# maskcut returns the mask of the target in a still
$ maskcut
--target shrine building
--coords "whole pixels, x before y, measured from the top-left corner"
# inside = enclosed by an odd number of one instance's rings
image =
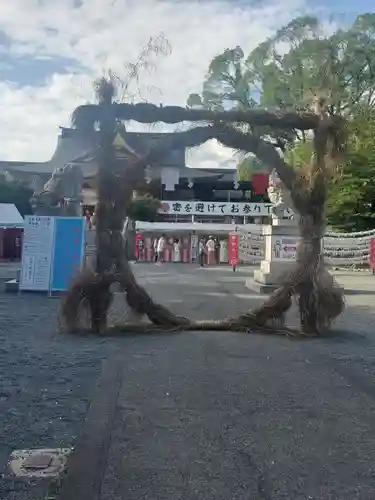
[[[255,174],[252,180],[238,181],[236,168],[220,168],[204,169],[187,167],[185,157],[185,148],[171,151],[155,165],[148,166],[142,191],[148,193],[162,202],[155,222],[137,222],[137,231],[144,236],[146,249],[150,249],[151,242],[160,234],[166,234],[169,240],[182,240],[187,249],[191,247],[192,237],[213,235],[226,240],[229,233],[238,224],[266,223],[271,213],[271,204],[267,198],[267,174]],[[0,173],[11,179],[23,182],[36,190],[40,190],[55,170],[73,163],[81,167],[84,177],[82,193],[84,206],[93,208],[96,202],[95,185],[97,166],[95,155],[95,137],[84,135],[79,130],[61,127],[55,151],[50,160],[45,162],[24,162],[0,161]],[[116,138],[118,151],[118,162],[133,154],[144,155],[159,141],[170,134],[126,132],[124,127]],[[145,253],[144,259],[149,261],[152,257],[150,251]],[[185,261],[190,260],[185,254]]]

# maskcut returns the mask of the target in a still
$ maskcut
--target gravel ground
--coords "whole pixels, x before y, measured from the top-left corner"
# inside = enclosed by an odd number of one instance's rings
[[[100,370],[102,359],[106,357],[114,341],[89,338],[62,337],[56,331],[56,322],[59,300],[32,295],[25,295],[18,297],[2,294],[0,298],[0,367],[1,373],[0,400],[1,427],[0,444],[0,459],[3,470],[11,451],[18,449],[70,447],[78,433],[87,409],[94,382]],[[0,480],[0,500],[41,499],[43,490],[39,485],[13,481],[5,475]]]
[[[0,500],[26,500],[44,498],[45,485],[39,483],[14,481],[6,472],[6,464],[11,452],[16,449],[28,449],[70,447],[81,427],[103,361],[111,351],[121,347],[121,339],[78,338],[60,335],[57,331],[58,298],[47,298],[41,295],[25,294],[18,296],[0,293],[0,413],[2,417],[0,439],[0,468],[3,473],[0,477]],[[217,283],[196,270],[190,275],[191,268],[185,268],[181,275],[165,267],[138,265],[134,268],[141,282],[145,283],[156,299],[170,305],[173,310],[180,314],[190,314],[197,318],[206,316],[204,312],[206,300],[217,300],[228,295],[228,289],[217,292]],[[113,318],[119,318],[118,310],[122,303],[121,296],[117,296],[111,314]],[[222,317],[230,312],[230,304],[223,304],[218,313]],[[176,289],[184,290],[194,303],[187,308],[187,301]],[[15,272],[3,266],[1,270],[4,276]],[[243,290],[243,281],[239,288]]]
[[[80,430],[102,362],[112,351],[124,347],[122,339],[107,339],[64,337],[57,333],[56,322],[59,300],[29,294],[18,297],[0,293],[0,413],[2,417],[0,439],[0,465],[4,471],[9,454],[16,449],[70,447]],[[136,265],[137,274],[155,297],[179,314],[187,314],[196,318],[206,318],[208,310],[210,316],[223,317],[236,311],[242,311],[264,299],[244,289],[243,283],[246,270],[234,273],[227,269],[215,270],[203,270],[187,267],[175,268],[163,266]],[[341,323],[349,337],[353,328],[360,340],[363,334],[364,342],[356,342],[356,357],[374,355],[374,343],[366,337],[372,329],[373,319],[371,308],[373,299],[360,297],[351,298],[350,306],[355,308]],[[44,495],[44,486],[37,483],[15,482],[4,473],[0,479],[0,500],[41,500]],[[339,356],[353,357],[353,342],[336,345],[332,362]],[[367,362],[368,374],[373,375],[373,363]],[[363,385],[364,381],[356,382],[352,369],[349,374],[356,383]],[[319,348],[327,354],[327,348],[322,343]],[[207,310],[206,303],[211,302],[211,307]],[[340,363],[344,370],[349,365]],[[119,295],[116,301],[122,301]]]

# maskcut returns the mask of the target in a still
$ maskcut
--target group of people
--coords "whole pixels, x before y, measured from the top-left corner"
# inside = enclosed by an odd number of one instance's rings
[[[218,239],[211,236],[207,238],[201,237],[198,243],[198,247],[192,256],[192,261],[195,261],[198,257],[198,262],[202,268],[205,264],[210,265],[214,265],[220,262],[220,243]],[[163,233],[160,237],[156,237],[153,241],[153,251],[155,264],[159,265],[163,263],[165,258],[164,254],[167,247],[167,242],[166,237]],[[178,263],[182,261],[182,252],[180,239],[176,238],[173,242],[172,247],[172,262]],[[143,240],[139,240],[138,245],[137,260],[142,260],[142,255],[145,249]]]
[[[160,237],[155,239],[153,244],[154,248],[154,257],[155,263],[160,265],[164,259],[164,251],[166,247],[166,239],[164,234]],[[173,242],[173,254],[172,261],[177,263],[181,261],[181,245],[180,241],[177,237]]]

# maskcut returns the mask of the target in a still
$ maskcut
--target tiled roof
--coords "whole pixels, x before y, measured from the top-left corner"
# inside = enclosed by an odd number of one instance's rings
[[[6,170],[21,174],[32,174],[47,175],[52,173],[56,168],[60,168],[69,163],[74,162],[81,165],[85,178],[93,177],[97,171],[97,166],[94,153],[95,143],[95,136],[85,136],[75,129],[61,128],[61,133],[58,138],[56,149],[52,157],[49,161],[40,163],[32,162],[14,162],[0,161],[0,170],[7,171]],[[160,166],[152,166],[152,179],[160,177],[162,168],[167,167],[178,167],[180,171],[180,178],[210,178],[214,177],[221,178],[223,174],[233,175],[234,169],[221,168],[217,169],[199,169],[187,167],[185,163],[185,149],[173,150],[160,162]],[[121,134],[125,140],[124,149],[135,155],[142,155],[149,151],[152,146],[169,134],[161,133],[146,133],[126,132],[126,134]]]

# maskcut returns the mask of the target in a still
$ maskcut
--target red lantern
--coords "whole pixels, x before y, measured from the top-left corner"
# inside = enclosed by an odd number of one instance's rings
[[[269,174],[267,173],[262,172],[260,173],[256,173],[252,175],[251,181],[253,189],[253,193],[257,195],[261,195],[266,193],[269,186]]]

